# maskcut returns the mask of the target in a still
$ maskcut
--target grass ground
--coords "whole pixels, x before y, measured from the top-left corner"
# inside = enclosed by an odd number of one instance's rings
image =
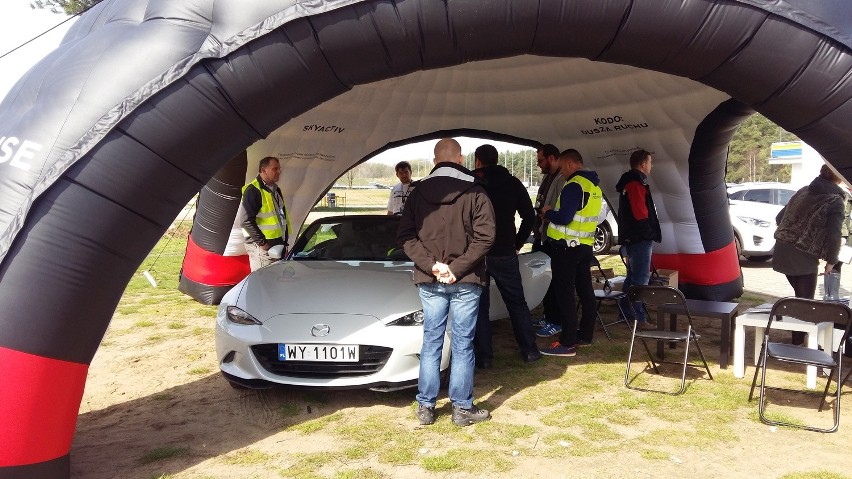
[[[823,435],[785,428],[770,428],[758,422],[755,402],[747,402],[750,382],[718,368],[718,325],[707,320],[696,320],[714,377],[713,381],[697,370],[690,373],[688,391],[680,396],[631,391],[622,386],[630,336],[624,325],[610,326],[614,339],[608,342],[599,329],[594,345],[582,349],[576,358],[547,358],[529,365],[520,361],[507,320],[496,322],[494,370],[476,371],[475,402],[493,412],[493,421],[458,429],[449,421],[450,407],[445,397],[438,404],[439,420],[431,427],[420,427],[413,417],[413,390],[384,393],[365,391],[231,390],[219,376],[213,338],[215,307],[200,305],[175,290],[188,230],[183,224],[163,238],[129,284],[91,368],[72,452],[72,477],[171,478],[291,477],[296,478],[416,478],[635,477],[745,477],[797,479],[838,479],[852,477],[848,394],[844,395],[845,422],[838,433]],[[772,401],[787,416],[799,421],[825,421],[830,412],[820,413],[794,395],[779,395]],[[665,368],[662,375],[647,374],[640,351],[633,383],[655,387],[674,387],[678,372]],[[802,375],[792,369],[775,371],[776,379],[793,386],[803,383]],[[749,293],[740,300],[744,308],[773,298]],[[601,257],[604,266],[623,273],[623,266],[616,256]],[[615,320],[615,308],[604,306],[600,312],[608,321]],[[141,272],[149,271],[159,283],[154,289]]]

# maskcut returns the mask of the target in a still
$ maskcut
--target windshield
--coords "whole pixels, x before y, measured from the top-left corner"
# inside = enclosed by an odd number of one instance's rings
[[[403,250],[396,245],[396,233],[400,218],[393,216],[354,216],[344,218],[340,217],[326,218],[314,222],[307,228],[294,245],[292,259],[391,261],[409,261]]]

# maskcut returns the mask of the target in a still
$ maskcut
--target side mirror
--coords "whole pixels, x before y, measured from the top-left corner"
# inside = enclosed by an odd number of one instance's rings
[[[270,248],[267,252],[270,258],[276,260],[280,260],[284,254],[285,246],[283,245],[277,245]]]

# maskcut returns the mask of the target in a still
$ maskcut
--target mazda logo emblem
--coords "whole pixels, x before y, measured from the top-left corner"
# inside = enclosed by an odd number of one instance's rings
[[[317,324],[311,327],[311,332],[312,336],[317,337],[324,337],[329,335],[330,331],[330,326],[326,324]]]

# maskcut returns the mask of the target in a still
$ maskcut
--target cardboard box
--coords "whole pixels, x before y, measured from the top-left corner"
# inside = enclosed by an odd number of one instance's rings
[[[603,282],[603,278],[612,278],[615,276],[613,268],[602,268],[600,269],[596,267],[592,267],[591,270],[592,278],[593,282]]]
[[[657,274],[658,272],[659,277],[668,279],[668,286],[675,288],[678,288],[678,270],[662,269],[657,269]]]
[[[609,282],[612,291],[621,291],[624,281],[627,278],[624,276],[614,276],[607,278]],[[603,278],[597,279],[594,275],[592,279],[594,289],[599,290],[604,289],[605,282]]]

